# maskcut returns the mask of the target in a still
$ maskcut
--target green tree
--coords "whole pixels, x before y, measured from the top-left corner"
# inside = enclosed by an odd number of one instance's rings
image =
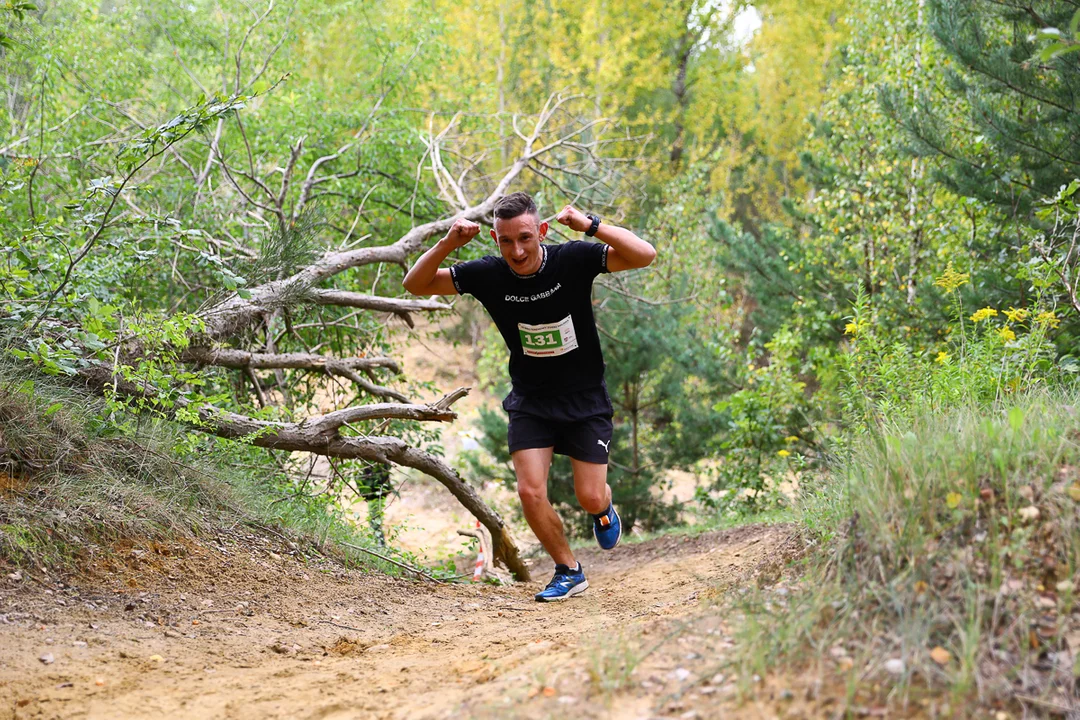
[[[997,205],[1005,215],[1028,222],[1036,201],[1051,196],[1080,173],[1076,97],[1080,87],[1080,60],[1075,53],[1041,54],[1039,42],[1040,30],[1069,27],[1076,10],[1072,3],[1050,1],[1026,3],[973,0],[931,0],[927,6],[930,30],[949,60],[934,68],[941,81],[918,94],[893,86],[882,92],[883,107],[909,131],[916,154],[945,159],[939,179],[956,193]]]

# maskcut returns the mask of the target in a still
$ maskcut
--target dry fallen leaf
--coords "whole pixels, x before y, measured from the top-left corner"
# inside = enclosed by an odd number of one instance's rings
[[[950,492],[946,497],[946,502],[947,506],[951,509],[956,509],[960,504],[963,498],[961,494],[954,492]]]
[[[149,660],[154,662],[163,663],[164,661],[163,656],[156,654],[149,656]]]
[[[538,687],[534,687],[529,690],[527,694],[528,698],[533,698],[538,695],[540,691]]]
[[[941,666],[948,664],[951,661],[952,657],[951,653],[947,650],[940,646],[936,646],[930,653],[931,659],[936,663]]]
[[[1076,502],[1080,502],[1080,484],[1074,483],[1066,490],[1071,499]]]
[[[1018,512],[1019,516],[1024,520],[1029,521],[1037,520],[1040,516],[1040,512],[1038,508],[1034,506],[1027,506],[1029,507],[1021,508]]]
[[[552,697],[556,695],[556,690],[552,687],[548,686],[543,688],[542,693],[545,697]]]
[[[926,593],[929,587],[925,581],[919,580],[914,585],[914,589],[916,594],[920,595]]]

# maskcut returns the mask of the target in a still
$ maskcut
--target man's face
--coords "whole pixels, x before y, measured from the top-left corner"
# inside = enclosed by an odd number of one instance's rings
[[[496,218],[491,234],[497,245],[501,254],[514,272],[523,275],[530,275],[538,271],[542,262],[542,253],[540,244],[546,236],[548,226],[547,222],[541,223],[536,215],[526,213],[510,219]]]

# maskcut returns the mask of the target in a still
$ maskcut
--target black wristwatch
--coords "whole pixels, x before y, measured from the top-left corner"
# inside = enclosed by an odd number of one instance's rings
[[[591,237],[595,235],[601,223],[601,219],[598,215],[588,214],[585,216],[591,220],[591,226],[585,231],[584,235]]]

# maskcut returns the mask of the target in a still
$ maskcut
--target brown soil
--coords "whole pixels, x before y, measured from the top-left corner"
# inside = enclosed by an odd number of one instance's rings
[[[749,717],[772,716],[739,699],[732,679],[717,677],[731,634],[709,598],[772,570],[793,533],[789,526],[750,526],[691,537],[670,536],[602,552],[594,548],[578,554],[591,580],[588,592],[563,604],[537,604],[531,598],[543,582],[510,586],[433,584],[344,570],[329,561],[304,560],[296,550],[257,536],[237,536],[192,543],[118,547],[112,561],[93,563],[90,577],[66,582],[38,571],[4,572],[0,586],[0,718],[328,718],[595,717],[599,718],[718,717],[734,708]],[[546,580],[552,567],[537,560],[535,575]]]

